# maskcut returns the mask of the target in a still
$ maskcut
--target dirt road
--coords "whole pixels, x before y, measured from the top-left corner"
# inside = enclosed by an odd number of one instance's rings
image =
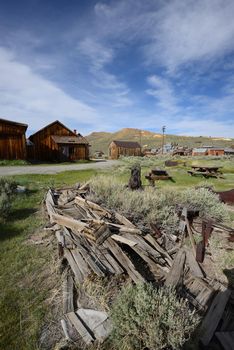
[[[101,169],[106,169],[118,164],[120,162],[116,160],[108,160],[106,161],[99,161],[91,163],[78,164],[58,165],[46,165],[12,166],[0,166],[0,176],[20,175],[25,174],[55,174],[61,172],[75,170]]]

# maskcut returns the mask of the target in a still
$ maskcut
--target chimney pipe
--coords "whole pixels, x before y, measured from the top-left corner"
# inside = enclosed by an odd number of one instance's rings
[[[77,134],[77,130],[75,129],[72,131],[76,134]]]

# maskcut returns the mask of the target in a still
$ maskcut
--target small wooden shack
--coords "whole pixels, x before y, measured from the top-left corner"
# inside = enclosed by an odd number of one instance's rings
[[[224,148],[212,147],[213,148],[208,148],[208,155],[211,156],[223,156],[224,154]]]
[[[224,155],[224,148],[212,146],[205,146],[198,148],[194,148],[192,152],[192,156],[220,156]]]
[[[0,159],[5,160],[22,160],[26,159],[26,142],[25,133],[27,129],[28,125],[17,122],[4,119],[0,119]]]
[[[138,142],[126,141],[122,141],[114,140],[110,143],[109,148],[109,157],[112,159],[117,159],[121,156],[141,156],[141,147],[139,143]]]
[[[89,146],[88,142],[81,134],[76,132],[76,130],[72,131],[64,125],[59,121],[57,120],[41,129],[29,137],[29,141],[31,142],[28,146],[30,150],[29,154],[33,154],[35,159],[41,161],[72,161],[89,159]]]

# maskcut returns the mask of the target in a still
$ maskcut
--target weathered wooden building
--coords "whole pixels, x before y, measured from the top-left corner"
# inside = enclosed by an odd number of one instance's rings
[[[25,133],[27,129],[28,125],[13,121],[2,119],[0,119],[0,159],[13,160],[21,160],[26,159],[26,142]]]
[[[89,145],[87,140],[80,134],[75,132],[77,130],[72,131],[60,122],[56,121],[41,129],[29,137],[31,144],[28,145],[28,153],[34,156],[35,159],[41,161],[72,161],[89,159]]]
[[[224,148],[214,147],[210,148],[208,148],[208,155],[211,156],[220,156],[224,155]]]
[[[110,143],[109,148],[109,158],[113,159],[117,159],[121,156],[141,156],[141,147],[139,143],[138,142],[126,141],[122,141],[114,140]]]
[[[205,146],[198,148],[194,148],[192,152],[192,156],[220,156],[224,155],[224,148],[212,146]]]

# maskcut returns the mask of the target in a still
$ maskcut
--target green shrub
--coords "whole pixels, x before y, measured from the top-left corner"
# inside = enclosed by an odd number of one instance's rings
[[[23,160],[0,160],[0,166],[14,166],[25,165],[30,164],[27,161]]]
[[[180,349],[185,342],[198,325],[199,319],[197,315],[189,309],[187,301],[178,298],[174,290],[162,288],[158,289],[154,289],[151,284],[138,284],[134,286],[129,285],[121,291],[119,296],[113,305],[111,315],[113,323],[113,331],[111,335],[111,340],[115,349],[124,350],[153,349],[151,350],[172,349]]]
[[[150,187],[146,187],[143,191],[131,191],[118,182],[115,177],[105,176],[100,176],[92,179],[91,183],[92,193],[88,198],[109,208],[116,210],[128,217],[137,224],[140,223],[147,225],[151,222],[156,223],[167,233],[177,233],[179,219],[176,210],[177,205],[185,206],[188,208],[195,208],[199,210],[201,217],[207,217],[224,222],[229,220],[229,216],[225,205],[219,202],[218,196],[204,188],[198,189],[193,188],[182,191],[167,189],[159,189]]]
[[[9,180],[4,178],[0,178],[0,218],[4,218],[8,215],[11,205],[11,198],[13,193],[16,188],[16,186],[15,182]]]
[[[213,218],[219,221],[228,221],[229,219],[228,211],[226,205],[220,202],[218,196],[207,189],[203,188],[195,189],[191,188],[181,192],[180,197],[180,203],[188,208],[194,209],[198,209],[201,217],[208,217]]]

